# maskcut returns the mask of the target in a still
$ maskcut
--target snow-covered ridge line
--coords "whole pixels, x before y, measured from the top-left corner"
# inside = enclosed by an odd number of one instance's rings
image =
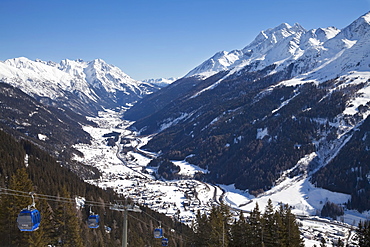
[[[84,113],[93,114],[102,107],[108,108],[112,108],[131,105],[146,95],[158,90],[159,87],[148,83],[135,80],[126,74],[117,67],[109,64],[100,59],[96,59],[92,61],[86,62],[82,60],[62,60],[59,64],[51,61],[47,62],[39,60],[32,61],[24,57],[5,60],[7,61],[0,62],[0,81],[7,83],[38,99],[43,98],[48,98],[63,105]]]
[[[351,67],[366,67],[367,62],[351,64],[346,53],[356,50],[355,54],[359,56],[368,54],[370,27],[370,11],[353,22],[342,30],[333,27],[313,29],[308,31],[298,24],[291,26],[286,22],[276,27],[261,31],[251,43],[242,49],[229,52],[223,51],[217,53],[197,67],[190,71],[185,77],[198,76],[202,78],[207,78],[221,71],[230,70],[234,73],[243,69],[251,72],[260,70],[275,63],[276,69],[270,73],[275,73],[286,68],[291,63],[295,64],[292,75],[297,76],[318,71],[331,64],[332,68],[340,63],[344,72],[350,71]],[[327,73],[320,79],[327,79],[334,78],[336,74]]]

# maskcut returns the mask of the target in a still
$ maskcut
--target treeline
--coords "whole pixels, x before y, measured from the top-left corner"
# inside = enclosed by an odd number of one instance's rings
[[[0,129],[0,187],[17,191],[36,192],[36,208],[41,212],[42,219],[39,230],[32,232],[21,232],[18,228],[16,222],[17,216],[21,210],[32,203],[31,196],[7,194],[7,190],[0,190],[0,246],[45,246],[49,245],[58,246],[121,246],[123,218],[121,212],[110,210],[108,203],[114,203],[118,200],[126,200],[130,203],[129,198],[120,197],[110,189],[104,190],[83,181],[74,173],[64,167],[46,152],[42,150],[27,140],[18,141]],[[157,239],[153,239],[153,229],[161,222],[170,246],[188,246],[192,232],[190,228],[163,215],[142,206],[143,213],[129,213],[128,224],[128,241],[131,246],[153,246],[159,243]],[[87,227],[86,221],[89,214],[89,205],[78,209],[76,203],[67,202],[62,198],[73,198],[77,196],[83,197],[88,201],[96,202],[99,206],[92,206],[93,212],[100,215],[100,227],[96,229],[91,229]],[[37,198],[37,194],[56,196],[53,200],[46,200]]]
[[[338,217],[336,216],[340,216],[344,214],[344,208],[336,204],[329,201],[327,201],[323,207],[321,211],[321,216],[324,217],[329,217],[335,219]]]
[[[295,247],[304,246],[304,242],[300,233],[298,224],[288,205],[281,205],[278,210],[274,210],[271,200],[269,200],[264,213],[260,212],[259,208],[257,204],[249,216],[245,217],[243,212],[240,212],[238,219],[233,219],[229,209],[225,204],[217,207],[213,207],[209,215],[203,214],[203,215],[198,212],[194,226],[195,242],[195,246],[206,246],[251,247],[259,246],[272,247],[285,247],[290,246]]]

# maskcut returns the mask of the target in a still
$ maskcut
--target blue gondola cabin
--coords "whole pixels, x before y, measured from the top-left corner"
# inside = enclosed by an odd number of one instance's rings
[[[98,228],[99,226],[99,215],[93,214],[89,216],[87,222],[89,228]]]
[[[168,246],[168,238],[163,238],[162,241],[162,246]]]
[[[156,228],[154,231],[154,238],[162,238],[163,234],[163,230],[160,228]]]
[[[38,229],[40,225],[41,217],[40,212],[36,209],[28,210],[30,209],[23,209],[19,214],[17,218],[17,222],[18,228],[22,231],[34,231]]]

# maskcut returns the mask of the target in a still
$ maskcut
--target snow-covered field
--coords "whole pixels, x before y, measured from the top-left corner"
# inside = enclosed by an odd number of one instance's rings
[[[101,171],[102,175],[99,179],[86,181],[104,188],[113,188],[116,192],[132,198],[139,204],[145,205],[159,212],[164,213],[181,221],[189,224],[193,221],[198,210],[205,214],[214,205],[223,202],[228,205],[234,210],[247,212],[252,210],[257,203],[263,212],[269,198],[277,208],[280,203],[289,204],[292,208],[292,212],[297,215],[298,219],[302,224],[301,229],[304,234],[306,246],[320,245],[320,240],[323,236],[327,241],[327,246],[341,238],[346,243],[351,244],[354,238],[354,228],[360,220],[365,220],[370,217],[370,212],[361,214],[355,211],[345,211],[345,215],[341,217],[338,222],[314,216],[319,213],[326,201],[330,201],[340,205],[348,201],[349,195],[337,193],[318,188],[309,182],[309,177],[304,175],[291,178],[282,177],[272,189],[257,197],[252,196],[246,191],[237,190],[233,185],[212,185],[194,180],[190,177],[197,172],[207,173],[207,171],[185,161],[172,161],[181,168],[180,174],[189,177],[189,179],[168,181],[158,180],[154,176],[155,168],[146,168],[146,166],[156,154],[140,149],[151,137],[138,137],[132,132],[126,129],[131,123],[121,119],[121,113],[108,110],[100,113],[99,117],[89,119],[97,123],[99,127],[84,126],[84,128],[92,137],[92,145],[80,144],[73,146],[84,154],[83,158],[76,156],[75,159],[88,165],[96,167]],[[115,141],[115,145],[108,146],[109,134],[119,132],[119,138]],[[304,165],[304,159],[299,165]]]

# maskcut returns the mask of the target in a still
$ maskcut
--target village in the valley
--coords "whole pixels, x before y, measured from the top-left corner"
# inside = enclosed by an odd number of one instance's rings
[[[147,140],[144,138],[140,139],[131,135],[127,129],[115,128],[118,126],[123,127],[122,122],[113,112],[106,112],[99,118],[94,120],[99,124],[99,128],[93,127],[84,128],[94,138],[91,145],[79,144],[76,148],[84,154],[84,159],[76,158],[80,161],[97,167],[101,173],[101,178],[87,181],[105,189],[111,188],[125,197],[129,197],[138,205],[146,206],[175,220],[192,226],[198,211],[202,214],[207,214],[213,206],[222,203],[229,205],[232,213],[235,217],[241,212],[248,214],[254,207],[257,202],[262,213],[267,201],[268,196],[255,197],[244,191],[237,190],[231,185],[211,185],[191,178],[197,172],[207,172],[202,169],[184,161],[174,161],[181,169],[180,173],[183,179],[166,181],[156,175],[156,168],[147,166],[153,154],[141,149]],[[338,220],[320,218],[309,212],[308,207],[292,203],[292,211],[296,213],[305,242],[319,245],[322,238],[326,239],[328,243],[336,244],[339,239],[350,246],[355,246],[355,225],[364,217],[350,212]],[[115,145],[108,146],[110,135],[105,134],[116,132],[121,133],[119,138],[115,140]],[[276,195],[277,197],[286,196],[290,192]],[[310,193],[314,193],[312,187]],[[283,189],[278,193],[284,193]]]

